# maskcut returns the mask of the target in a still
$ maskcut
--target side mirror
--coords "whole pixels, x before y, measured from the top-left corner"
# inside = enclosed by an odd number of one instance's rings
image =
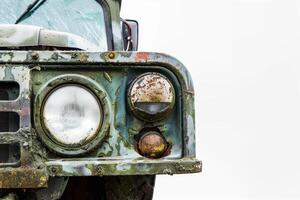
[[[122,20],[122,32],[124,48],[125,51],[137,51],[138,49],[139,31],[139,25],[137,21],[133,20]]]

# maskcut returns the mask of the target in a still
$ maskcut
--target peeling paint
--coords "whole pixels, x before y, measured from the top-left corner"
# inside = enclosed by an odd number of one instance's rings
[[[20,130],[16,133],[4,133],[0,135],[0,143],[19,141],[21,145],[21,166],[16,168],[0,169],[0,177],[11,177],[6,180],[0,178],[0,187],[30,187],[34,188],[45,187],[49,176],[91,176],[124,175],[167,174],[190,173],[200,172],[202,165],[195,157],[194,100],[193,88],[190,77],[184,66],[174,58],[162,54],[150,53],[120,52],[114,52],[115,58],[107,61],[108,52],[99,53],[67,51],[62,52],[38,51],[34,52],[38,55],[38,60],[32,60],[32,52],[18,51],[0,51],[0,81],[12,80],[20,83],[20,96],[12,102],[0,101],[0,111],[14,111],[20,115]],[[104,126],[108,133],[95,148],[83,155],[64,156],[57,154],[49,148],[45,146],[41,139],[41,132],[36,128],[37,124],[30,123],[39,116],[38,112],[32,113],[30,108],[41,110],[37,105],[42,105],[43,99],[35,98],[40,90],[51,80],[64,74],[70,74],[70,72],[87,78],[92,81],[91,88],[100,99],[108,99],[102,103],[107,110],[103,116],[109,119],[109,123]],[[149,71],[164,74],[174,86],[175,105],[171,115],[160,121],[148,122],[138,119],[128,111],[127,95],[126,91],[132,81],[141,74]],[[145,127],[156,127],[171,145],[170,154],[158,159],[146,159],[137,152],[135,136]],[[26,182],[15,178],[11,174],[26,173],[31,177]],[[63,79],[61,81],[78,81],[74,79]],[[48,90],[56,86],[54,84],[50,84]],[[101,90],[106,91],[105,95]],[[93,83],[97,87],[92,87]]]

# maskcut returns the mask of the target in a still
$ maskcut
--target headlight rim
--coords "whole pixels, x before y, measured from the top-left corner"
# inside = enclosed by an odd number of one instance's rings
[[[94,149],[101,144],[101,142],[108,134],[111,121],[111,112],[108,106],[109,102],[108,96],[102,86],[93,80],[86,76],[74,74],[66,74],[64,75],[57,76],[45,83],[39,90],[36,96],[35,101],[37,105],[34,108],[34,125],[38,132],[38,135],[41,140],[48,148],[50,150],[58,154],[66,156],[73,156],[85,154]],[[97,99],[100,108],[102,112],[101,121],[98,127],[97,132],[93,137],[86,140],[82,143],[74,144],[70,145],[62,143],[57,140],[53,137],[48,129],[45,124],[43,119],[43,115],[44,105],[49,95],[57,89],[67,85],[73,85],[84,88],[92,94]]]

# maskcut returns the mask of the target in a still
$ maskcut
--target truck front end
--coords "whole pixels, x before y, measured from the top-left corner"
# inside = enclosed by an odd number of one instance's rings
[[[4,25],[0,26],[0,182],[1,193],[2,198],[37,199],[101,199],[151,199],[153,190],[139,189],[145,180],[150,187],[154,187],[154,179],[156,174],[173,174],[196,173],[201,171],[201,162],[196,159],[195,147],[194,92],[191,78],[186,68],[177,59],[164,54],[145,52],[127,51],[129,46],[124,41],[124,31],[121,25],[122,21],[119,15],[121,1],[114,0],[100,1],[91,0],[83,2],[78,0],[33,1],[24,1],[15,1],[14,9],[0,11],[7,14],[0,21]],[[3,4],[12,5],[12,1],[6,0]],[[82,194],[88,190],[92,190],[87,195]]]

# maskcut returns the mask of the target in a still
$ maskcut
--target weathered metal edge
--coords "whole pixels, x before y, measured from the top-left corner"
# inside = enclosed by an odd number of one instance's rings
[[[202,162],[192,158],[184,158],[177,160],[113,160],[98,160],[66,161],[50,161],[46,163],[49,175],[52,176],[90,176],[131,175],[143,175],[162,174],[166,174],[171,175],[176,174],[197,173],[202,171]]]

